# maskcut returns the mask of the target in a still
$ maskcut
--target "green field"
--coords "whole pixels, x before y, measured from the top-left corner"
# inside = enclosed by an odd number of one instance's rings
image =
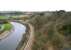
[[[13,27],[12,26],[8,21],[8,23],[0,24],[3,26],[0,26],[4,28],[1,30],[9,30]],[[2,16],[0,16],[0,19],[8,19],[8,17]]]
[[[12,27],[13,26],[9,23],[5,23],[7,24],[3,24],[4,29],[2,30],[10,30]]]
[[[0,19],[7,19],[9,17],[1,16],[0,15]]]

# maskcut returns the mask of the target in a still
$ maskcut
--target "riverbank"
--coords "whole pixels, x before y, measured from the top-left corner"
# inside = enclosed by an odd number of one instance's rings
[[[28,24],[24,23],[22,24],[25,25],[26,29],[25,34],[23,34],[22,38],[17,47],[16,50],[21,50],[21,48],[24,48],[27,43],[28,40],[30,35],[29,32],[30,28],[29,28]]]
[[[32,46],[34,41],[34,27],[30,24],[28,24],[30,28],[30,32],[29,30],[30,36],[25,47],[26,48],[21,49],[21,50],[25,49],[23,50],[32,50]]]
[[[15,49],[18,50],[31,50],[31,48],[33,41],[34,37],[33,39],[34,35],[33,34],[34,30],[33,32],[34,29],[31,24],[30,24],[26,22],[22,22],[26,27],[26,32],[23,36],[22,39],[19,44],[17,48]]]
[[[5,23],[1,24],[0,28],[1,26],[0,30],[0,34],[1,34],[5,31],[7,31],[11,30],[13,26],[12,25],[10,22]]]
[[[5,26],[6,28],[4,28],[4,30],[2,32],[0,32],[0,40],[1,40],[7,37],[7,36],[10,35],[10,33],[14,30],[13,25],[10,22],[11,28],[8,27],[9,25],[7,25]],[[6,29],[8,27],[8,29]],[[6,26],[7,26],[7,27]]]

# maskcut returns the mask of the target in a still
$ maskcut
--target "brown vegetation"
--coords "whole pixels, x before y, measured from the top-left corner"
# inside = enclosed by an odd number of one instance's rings
[[[51,13],[49,13],[49,15],[46,15],[45,12],[41,14],[40,12],[39,14],[34,14],[34,16],[30,19],[29,23],[31,23],[34,27],[35,28],[35,33],[34,34],[35,34],[35,40],[33,46],[32,46],[32,50],[63,50],[63,48],[67,48],[69,46],[69,47],[71,47],[71,45],[68,44],[71,44],[70,41],[68,41],[67,39],[71,40],[70,38],[71,38],[70,36],[71,36],[71,34],[68,34],[68,32],[66,32],[63,29],[66,29],[64,27],[71,27],[70,22],[71,21],[71,12],[66,12],[62,10],[61,11],[51,12]],[[64,35],[65,33],[69,35],[67,36]],[[47,14],[48,12],[46,12]],[[70,26],[68,26],[69,24]],[[71,30],[69,32],[71,32]],[[67,44],[68,46],[66,46]],[[66,25],[67,25],[67,26]],[[68,29],[67,29],[68,30]],[[51,49],[50,48],[51,48]]]

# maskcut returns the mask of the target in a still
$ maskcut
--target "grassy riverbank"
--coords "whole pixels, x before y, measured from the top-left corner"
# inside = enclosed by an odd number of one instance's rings
[[[12,24],[8,23],[4,24],[3,23],[4,30],[10,30],[12,28]]]
[[[4,31],[7,31],[11,29],[12,28],[12,24],[7,21],[0,21],[0,33]],[[0,19],[8,19],[8,17],[2,16],[0,16]]]
[[[13,27],[12,26],[8,21],[1,21],[0,23],[4,29],[5,30],[9,30]],[[0,19],[8,19],[10,17],[4,16],[0,16]]]
[[[0,25],[0,34],[4,32],[4,31],[8,31],[11,30],[13,26],[11,25],[13,24],[7,23],[4,24],[3,23],[1,27]]]

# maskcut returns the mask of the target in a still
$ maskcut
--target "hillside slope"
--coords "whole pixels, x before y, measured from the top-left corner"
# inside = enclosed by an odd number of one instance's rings
[[[71,48],[71,22],[70,24],[71,20],[71,12],[66,12],[61,10],[62,11],[49,12],[50,13],[46,12],[35,13],[37,14],[33,13],[35,14],[31,16],[29,23],[30,23],[34,26],[35,30],[34,37],[35,35],[34,45],[33,43],[32,50],[63,50],[65,48]]]

